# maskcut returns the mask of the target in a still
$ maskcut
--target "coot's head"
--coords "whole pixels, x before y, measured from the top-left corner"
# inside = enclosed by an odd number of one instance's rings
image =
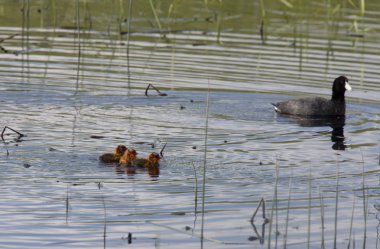
[[[348,82],[348,81],[347,77],[343,76],[339,76],[339,77],[335,79],[333,85],[332,89],[333,93],[332,99],[344,99],[344,94],[346,90],[349,91],[353,90],[352,89]]]
[[[151,153],[148,157],[148,161],[149,161],[154,164],[159,164],[161,158],[159,154],[155,152]]]
[[[127,149],[126,153],[127,153],[129,159],[131,160],[135,160],[138,153],[137,153],[135,149]]]
[[[125,145],[121,144],[117,146],[115,150],[115,154],[121,156],[122,156],[127,149],[127,147]]]

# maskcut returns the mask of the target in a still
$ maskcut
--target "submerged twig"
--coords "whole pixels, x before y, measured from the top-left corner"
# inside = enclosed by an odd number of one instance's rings
[[[148,91],[151,86],[154,90],[156,90],[159,96],[167,96],[167,94],[165,93],[160,92],[158,88],[157,88],[152,84],[148,84],[148,85],[145,91],[145,96],[148,96]]]

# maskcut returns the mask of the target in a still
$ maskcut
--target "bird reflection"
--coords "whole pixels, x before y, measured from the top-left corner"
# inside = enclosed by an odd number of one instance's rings
[[[306,117],[302,117],[290,116],[302,127],[317,127],[328,126],[332,128],[331,135],[331,141],[333,142],[332,149],[335,150],[345,150],[347,146],[345,143],[344,131],[345,121],[345,116],[336,116],[326,117],[320,116]]]
[[[141,168],[134,166],[124,166],[116,165],[115,163],[114,167],[115,173],[120,176],[125,174],[125,175],[129,177],[133,177],[137,174],[142,173],[146,173],[153,179],[155,179],[159,177],[160,173],[160,168],[158,167],[153,167]]]

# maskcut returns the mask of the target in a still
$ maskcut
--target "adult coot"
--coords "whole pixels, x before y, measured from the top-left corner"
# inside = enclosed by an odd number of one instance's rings
[[[345,102],[345,90],[351,91],[351,87],[348,83],[348,79],[344,76],[340,76],[334,80],[332,91],[332,96],[330,100],[325,98],[317,97],[311,97],[292,100],[272,104],[274,107],[276,112],[283,114],[287,114],[305,116],[344,116],[346,107]]]

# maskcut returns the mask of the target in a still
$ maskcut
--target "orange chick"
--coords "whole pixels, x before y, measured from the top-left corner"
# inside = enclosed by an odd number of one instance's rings
[[[136,160],[137,153],[136,150],[132,149],[127,149],[121,157],[119,161],[119,164],[123,166],[129,166],[131,165],[133,160]]]
[[[125,151],[127,151],[127,147],[125,145],[121,144],[119,144],[116,148],[113,153],[106,153],[100,156],[99,159],[101,162],[108,163],[119,162],[119,161],[123,154],[124,156]]]
[[[142,158],[138,158],[134,160],[130,161],[132,165],[137,167],[152,168],[158,168],[159,166],[160,160],[161,158],[159,154],[154,152],[153,151],[146,159]]]

